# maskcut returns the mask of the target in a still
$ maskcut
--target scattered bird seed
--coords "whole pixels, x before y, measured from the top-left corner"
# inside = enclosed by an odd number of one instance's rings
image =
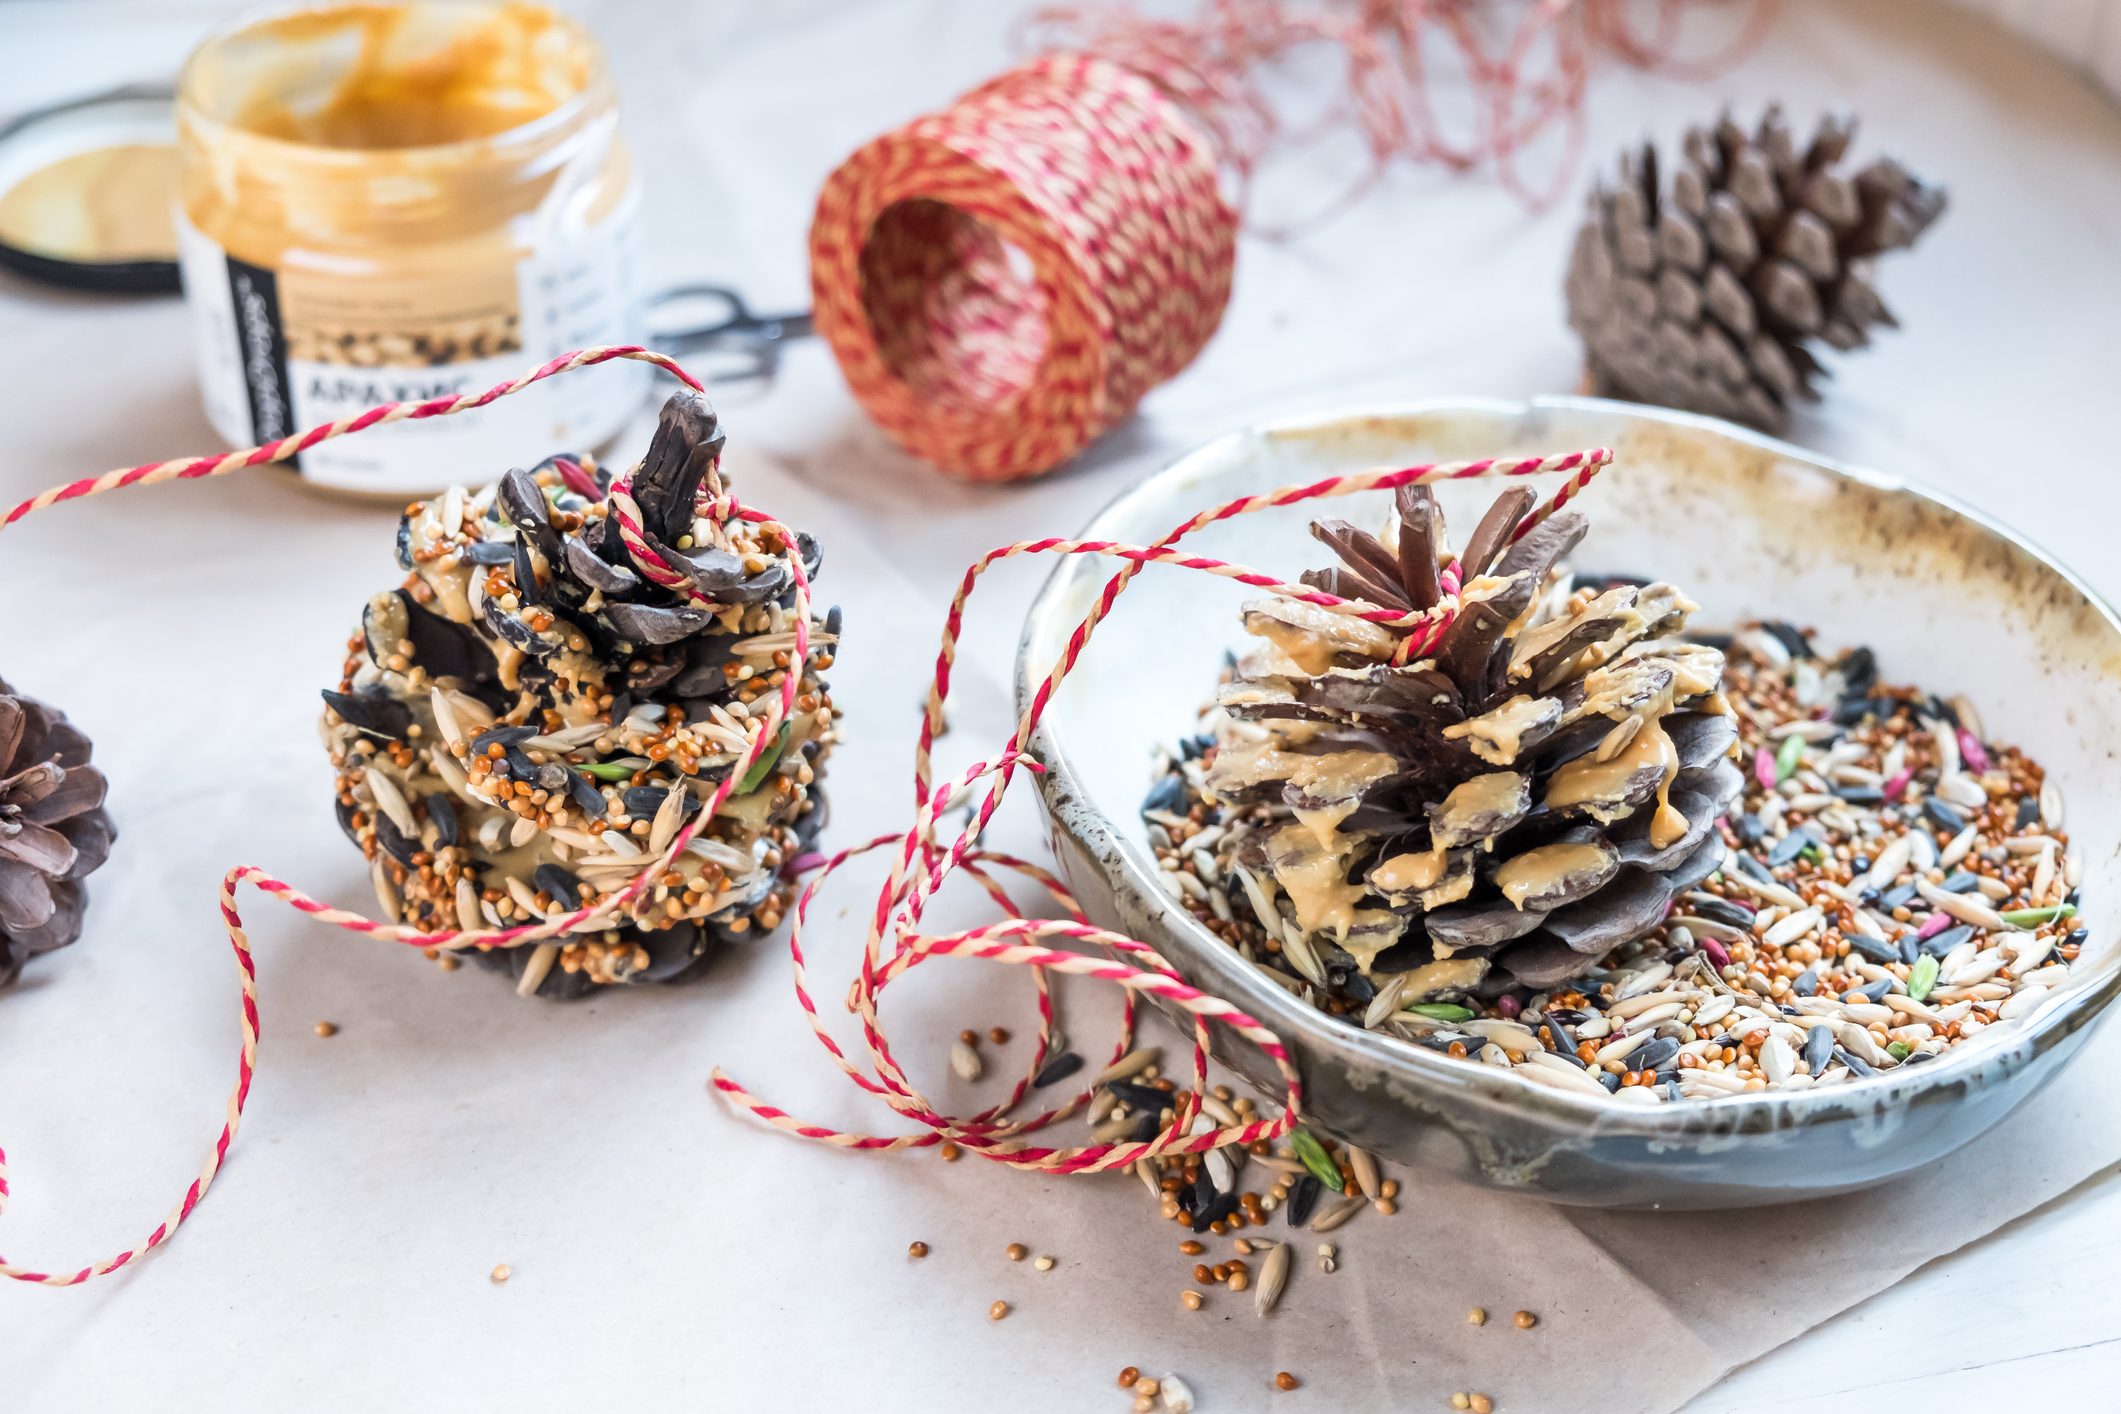
[[[1309,1230],[1315,1233],[1323,1233],[1333,1231],[1350,1220],[1365,1206],[1367,1201],[1359,1196],[1343,1198],[1314,1218],[1309,1225]]]
[[[319,1037],[328,1038],[337,1034],[339,1030],[337,1024],[327,1020],[317,1022],[314,1027],[314,1033]]]
[[[977,1049],[960,1039],[953,1043],[951,1050],[951,1065],[954,1072],[960,1079],[968,1082],[980,1079],[983,1072],[983,1063]]]
[[[1476,1327],[1484,1326],[1487,1319],[1487,1313],[1485,1308],[1476,1306],[1469,1311],[1467,1317],[1468,1323]]]
[[[1513,1316],[1513,1321],[1518,1329],[1530,1329],[1537,1324],[1538,1318],[1534,1313],[1528,1310],[1517,1310]]]
[[[909,1244],[908,1253],[909,1257],[915,1259],[925,1258],[929,1254],[930,1248],[926,1241],[914,1240]]]
[[[512,1276],[512,1267],[506,1263],[502,1263],[495,1266],[490,1273],[490,1281],[497,1285],[507,1283]]]

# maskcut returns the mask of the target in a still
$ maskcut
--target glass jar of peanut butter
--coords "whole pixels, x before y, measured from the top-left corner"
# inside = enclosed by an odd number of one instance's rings
[[[574,347],[639,341],[644,326],[635,273],[636,181],[617,127],[617,98],[598,46],[575,22],[536,5],[505,0],[350,0],[249,12],[209,37],[187,61],[177,91],[179,259],[198,337],[201,384],[210,421],[233,446],[261,442],[387,403],[480,392]],[[541,459],[555,447],[593,448],[615,434],[640,402],[649,369],[626,361],[543,383],[473,412],[384,426],[302,452],[298,472],[321,486],[396,497]]]

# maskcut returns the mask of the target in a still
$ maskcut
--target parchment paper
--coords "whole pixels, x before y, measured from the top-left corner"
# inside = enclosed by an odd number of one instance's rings
[[[1671,1410],[1741,1363],[2121,1157],[2111,1083],[2121,1041],[2098,1037],[2059,1083],[1971,1149],[1889,1190],[1802,1207],[1713,1215],[1579,1215],[1396,1174],[1408,1190],[1397,1218],[1366,1214],[1337,1234],[1338,1273],[1299,1262],[1281,1313],[1260,1324],[1244,1297],[1179,1308],[1190,1265],[1133,1181],[1032,1178],[978,1162],[833,1153],[761,1131],[708,1098],[713,1063],[806,1118],[864,1128],[885,1123],[826,1064],[797,1017],[777,944],[734,955],[702,988],[559,1007],[520,1003],[498,979],[327,931],[246,893],[259,959],[265,1043],[248,1122],[214,1194],[167,1251],[85,1291],[0,1290],[0,1369],[9,1408],[578,1409],[1120,1410],[1119,1367],[1183,1373],[1207,1410],[1443,1408],[1451,1390],[1484,1390],[1502,1410]],[[313,717],[363,599],[391,580],[390,512],[348,508],[262,473],[65,507],[10,531],[0,552],[0,672],[68,708],[95,737],[123,834],[95,885],[89,935],[0,999],[0,1130],[14,1187],[0,1252],[63,1267],[134,1244],[177,1197],[217,1126],[236,1051],[234,968],[212,906],[221,872],[245,860],[359,906],[364,874],[331,821]],[[1532,223],[1488,186],[1427,175],[1380,194],[1374,212],[1291,248],[1248,244],[1230,324],[1201,365],[1069,476],[1013,491],[957,489],[910,468],[861,425],[819,350],[799,351],[771,399],[726,396],[741,488],[826,541],[824,593],[846,605],[849,638],[834,676],[849,736],[831,771],[835,842],[898,826],[909,798],[911,736],[950,582],[971,554],[1024,534],[1073,530],[1096,504],[1179,449],[1274,408],[1397,394],[1566,388],[1576,365],[1549,294],[1500,310],[1498,289],[1547,290],[1569,223]],[[651,188],[651,263],[669,277],[737,276],[760,304],[801,302],[805,195],[849,145],[979,79],[1007,57],[1001,21],[938,3],[736,10],[586,4],[627,77]],[[1910,306],[1955,300],[2003,319],[2039,269],[2092,269],[2113,214],[2111,121],[1960,17],[1909,24],[1905,7],[1793,5],[1773,72],[1781,97],[1858,100],[1910,160],[1971,162],[1977,136],[2015,155],[1895,278]],[[182,310],[8,290],[7,428],[0,482],[12,496],[111,465],[213,446],[196,409]],[[1961,418],[1946,449],[1892,388],[1951,386],[1964,348],[1910,335],[1844,376],[1836,418],[1799,427],[1814,444],[1940,478],[1981,502],[2020,433],[2004,419]],[[1025,979],[954,962],[893,988],[886,1023],[935,1094],[970,1109],[944,1058],[959,1026],[1028,1028]],[[980,609],[947,752],[985,751],[1006,729],[1005,663],[1034,574],[1012,571]],[[2082,343],[1983,367],[1991,397],[2052,409],[2101,391],[2100,334],[2087,320]],[[1674,85],[1602,79],[1594,152],[1696,113],[1703,95]],[[168,73],[175,56],[127,53],[136,70],[91,75],[31,64],[25,103],[104,81]],[[2100,574],[2107,516],[2043,515],[2043,533],[2068,559]],[[859,937],[812,933],[817,993],[832,1011]],[[1397,259],[1481,273],[1378,292],[1384,230]],[[1071,993],[1068,1029],[1085,1048],[1107,1044],[1109,997]],[[221,7],[201,4],[185,24],[111,26],[111,46],[152,31],[176,47]],[[2000,271],[1960,242],[1971,229],[2013,243],[2023,261]],[[1029,793],[1004,816],[999,842],[1037,849]],[[821,926],[867,901],[854,878],[818,911]],[[1059,1258],[1048,1274],[1002,1259],[1012,1240]],[[2060,189],[2088,216],[2031,226]],[[1741,73],[1730,91],[1750,103],[1770,90]],[[1279,1368],[1306,1381],[1296,1396],[1269,1391]]]

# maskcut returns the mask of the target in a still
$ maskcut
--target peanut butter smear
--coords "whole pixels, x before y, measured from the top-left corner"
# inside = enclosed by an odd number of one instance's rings
[[[271,17],[245,32],[245,40],[284,45],[286,61],[268,82],[244,97],[234,112],[234,125],[257,135],[314,146],[354,150],[427,147],[491,138],[543,117],[582,91],[588,80],[588,61],[559,17],[539,6],[516,2],[480,9],[381,3],[356,3]]]
[[[70,261],[103,263],[177,258],[171,214],[176,188],[175,148],[165,144],[122,144],[71,154],[34,171],[0,196],[0,242],[28,251]]]

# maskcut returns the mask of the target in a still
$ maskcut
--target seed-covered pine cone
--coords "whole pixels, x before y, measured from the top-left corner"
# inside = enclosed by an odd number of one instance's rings
[[[1243,622],[1266,645],[1247,656],[1217,699],[1226,716],[1205,781],[1215,799],[1268,808],[1236,859],[1254,911],[1277,922],[1284,956],[1324,991],[1360,1004],[1390,986],[1399,1005],[1522,984],[1543,989],[1590,971],[1609,950],[1659,924],[1674,893],[1713,872],[1724,849],[1713,825],[1743,784],[1728,756],[1737,736],[1718,689],[1724,661],[1715,649],[1676,638],[1694,605],[1667,583],[1574,589],[1560,562],[1585,533],[1581,516],[1563,511],[1512,540],[1535,496],[1517,487],[1495,500],[1457,559],[1461,609],[1432,656],[1393,667],[1402,632],[1284,597],[1247,604]],[[1312,527],[1343,563],[1304,580],[1334,595],[1400,610],[1438,604],[1445,532],[1432,496],[1420,487],[1401,489],[1393,546],[1337,520]]]
[[[106,860],[116,829],[103,805],[107,784],[102,772],[90,764],[91,741],[57,710],[0,682],[0,988],[14,983],[27,959],[76,941],[87,902],[85,878]]]
[[[568,1000],[608,984],[681,982],[701,974],[720,943],[773,930],[790,900],[782,867],[806,849],[825,819],[820,773],[834,736],[832,701],[819,673],[831,664],[840,611],[813,620],[808,661],[794,664],[794,560],[815,577],[819,550],[807,534],[699,514],[702,501],[720,495],[721,429],[704,397],[682,392],[669,400],[632,486],[648,546],[715,607],[655,584],[625,547],[610,509],[608,477],[587,457],[558,456],[474,494],[459,489],[407,507],[396,540],[404,584],[371,600],[321,727],[336,770],[339,821],[372,862],[373,884],[387,916],[425,931],[509,928],[569,912],[623,889],[731,775],[789,673],[799,674],[796,713],[661,879],[620,911],[541,944],[474,950],[482,964],[514,975],[519,993]]]
[[[1827,116],[1808,145],[1799,149],[1779,110],[1772,107],[1751,134],[1726,117],[1712,130],[1691,129],[1667,185],[1661,182],[1655,148],[1623,156],[1618,187],[1594,192],[1585,224],[1577,236],[1565,287],[1570,323],[1583,340],[1592,379],[1602,393],[1740,420],[1773,432],[1783,428],[1793,400],[1816,401],[1815,380],[1825,376],[1814,341],[1845,352],[1868,345],[1874,326],[1898,327],[1871,283],[1874,256],[1911,245],[1945,209],[1944,192],[1921,184],[1894,161],[1881,158],[1851,175],[1839,169],[1855,130],[1849,120]]]

